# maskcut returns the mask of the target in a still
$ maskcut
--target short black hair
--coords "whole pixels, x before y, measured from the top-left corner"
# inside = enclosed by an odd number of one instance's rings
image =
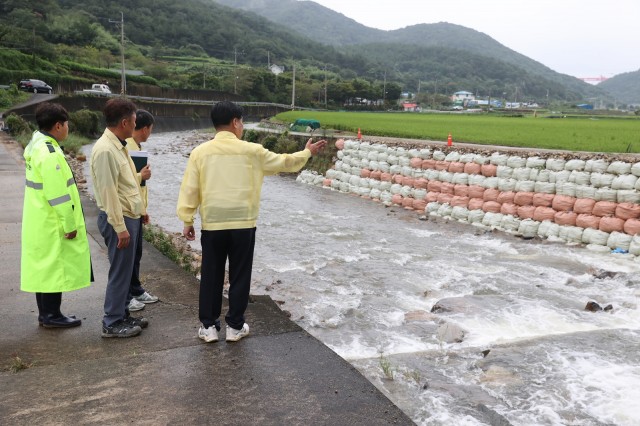
[[[234,118],[242,119],[243,115],[243,108],[240,106],[230,101],[220,101],[213,105],[210,116],[214,127],[217,127],[221,125],[229,125]]]
[[[121,120],[130,118],[132,114],[136,113],[137,109],[135,104],[131,101],[123,98],[113,98],[108,100],[103,110],[103,115],[104,115],[107,127],[116,127]]]
[[[44,102],[39,104],[35,111],[36,121],[40,130],[48,131],[54,127],[56,123],[61,122],[63,123],[69,120],[69,115],[66,109],[62,105],[55,103]]]
[[[136,111],[136,123],[135,130],[139,130],[146,127],[149,127],[154,124],[155,120],[152,114],[145,110],[140,109]]]

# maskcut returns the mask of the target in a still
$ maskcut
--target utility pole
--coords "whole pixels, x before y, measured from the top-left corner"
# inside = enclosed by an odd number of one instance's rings
[[[383,90],[383,107],[386,103],[386,73],[387,75],[386,69],[384,73]]]
[[[296,67],[294,62],[293,69],[292,88],[292,94],[291,109],[294,110],[295,108],[295,87],[296,81],[295,79]]]
[[[324,99],[325,109],[329,109],[327,107],[327,68],[325,63],[324,70]]]
[[[119,21],[113,20],[109,20],[110,23],[114,23],[118,24],[119,22],[121,29],[121,95],[126,97],[126,84],[125,61],[124,37],[124,20],[123,13],[121,10],[121,20]]]

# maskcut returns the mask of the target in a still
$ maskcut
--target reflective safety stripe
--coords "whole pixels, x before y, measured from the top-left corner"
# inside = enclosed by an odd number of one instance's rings
[[[71,199],[70,195],[66,195],[50,200],[48,200],[48,203],[53,207],[57,205],[61,204],[68,201],[71,201]]]
[[[26,186],[37,190],[42,190],[43,188],[43,183],[38,183],[31,181],[27,179],[26,182]]]
[[[67,184],[68,187],[73,185],[75,184],[75,180],[72,176],[72,178],[68,179]]]

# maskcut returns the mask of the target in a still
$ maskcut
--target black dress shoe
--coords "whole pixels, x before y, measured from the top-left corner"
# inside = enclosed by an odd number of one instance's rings
[[[43,326],[43,320],[44,316],[42,315],[38,315],[38,320],[39,326]],[[71,318],[75,319],[77,317],[74,315],[68,315],[69,318]]]
[[[43,317],[42,325],[46,328],[67,328],[79,326],[81,325],[81,320],[74,317],[62,315],[52,315],[50,314]]]

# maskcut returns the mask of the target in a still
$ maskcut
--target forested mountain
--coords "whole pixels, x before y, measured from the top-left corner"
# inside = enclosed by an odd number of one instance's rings
[[[292,67],[297,66],[297,105],[321,105],[327,92],[327,105],[340,106],[350,98],[395,99],[401,90],[416,92],[420,89],[445,96],[459,90],[468,90],[483,96],[501,96],[522,100],[580,102],[589,97],[605,97],[602,90],[571,77],[561,75],[501,45],[482,33],[452,24],[419,25],[389,32],[372,29],[314,3],[285,0],[218,0],[157,0],[153,2],[134,0],[3,0],[0,4],[0,85],[24,78],[46,78],[54,82],[75,79],[88,82],[97,75],[112,75],[106,69],[119,68],[120,40],[120,19],[124,18],[127,69],[143,70],[147,78],[141,82],[180,88],[202,88],[235,92],[250,100],[290,103]],[[278,24],[256,14],[227,7],[222,2],[237,6],[257,4],[277,15],[286,24]],[[285,73],[278,78],[267,70],[267,62],[285,66]]]
[[[640,70],[637,71],[620,74],[598,84],[598,87],[602,88],[615,97],[616,102],[620,103],[640,105]]]

